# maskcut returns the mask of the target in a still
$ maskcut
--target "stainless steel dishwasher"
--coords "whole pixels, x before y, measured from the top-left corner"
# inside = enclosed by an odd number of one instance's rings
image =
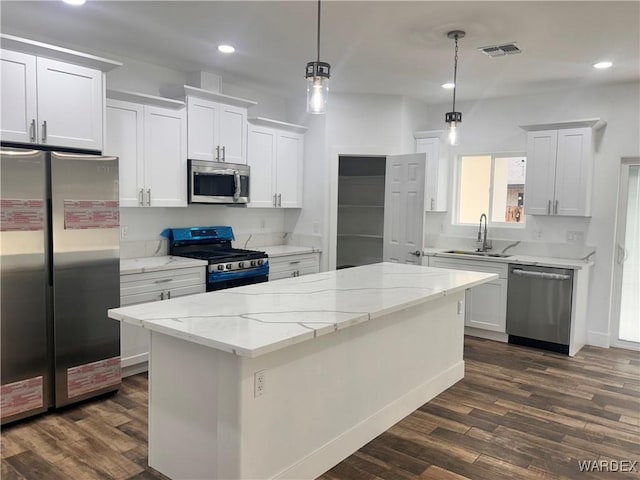
[[[514,264],[510,264],[508,279],[506,331],[509,336],[509,343],[531,346],[568,354],[569,348],[573,281],[573,270],[557,268]]]

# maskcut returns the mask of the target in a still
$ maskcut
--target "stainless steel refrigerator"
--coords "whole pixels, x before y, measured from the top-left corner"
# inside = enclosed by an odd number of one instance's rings
[[[0,147],[0,277],[1,396],[0,417],[3,424],[117,389],[121,382],[119,324],[107,317],[107,309],[119,306],[119,241],[118,158],[112,157]]]

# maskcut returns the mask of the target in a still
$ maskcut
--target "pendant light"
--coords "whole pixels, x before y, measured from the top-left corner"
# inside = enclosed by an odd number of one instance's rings
[[[318,0],[317,27],[317,60],[307,63],[306,67],[307,91],[307,112],[314,114],[325,114],[329,90],[328,86],[330,75],[330,64],[325,62],[320,62],[320,30],[321,2]]]
[[[457,83],[458,46],[458,39],[464,38],[466,32],[459,30],[455,30],[447,33],[447,37],[455,41],[454,73],[453,84],[454,84],[453,91],[453,102],[452,111],[445,113],[445,121],[448,125],[448,140],[451,145],[457,145],[458,143],[459,137],[457,129],[462,120],[462,113],[455,110],[455,106]]]

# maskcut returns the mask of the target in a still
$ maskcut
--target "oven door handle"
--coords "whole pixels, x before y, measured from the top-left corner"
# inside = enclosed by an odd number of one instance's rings
[[[236,202],[239,198],[241,193],[241,187],[240,174],[238,170],[234,170],[233,175],[234,173],[235,191],[233,197]]]
[[[563,281],[571,279],[571,275],[550,273],[546,272],[528,271],[520,269],[513,269],[512,272],[513,274],[524,277],[551,280],[559,280]]]

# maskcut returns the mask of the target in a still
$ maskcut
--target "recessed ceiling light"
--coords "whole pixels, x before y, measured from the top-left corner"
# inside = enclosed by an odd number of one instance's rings
[[[612,62],[608,61],[604,61],[600,62],[593,64],[593,67],[597,69],[606,69],[611,67],[612,66]]]
[[[442,88],[447,89],[453,89],[455,86],[455,84],[450,82],[448,83],[446,83],[442,84]]]
[[[63,0],[65,3],[76,6],[82,5],[87,1],[85,0]]]
[[[222,53],[230,54],[235,52],[235,48],[233,46],[229,45],[219,45],[218,48],[218,50]]]

